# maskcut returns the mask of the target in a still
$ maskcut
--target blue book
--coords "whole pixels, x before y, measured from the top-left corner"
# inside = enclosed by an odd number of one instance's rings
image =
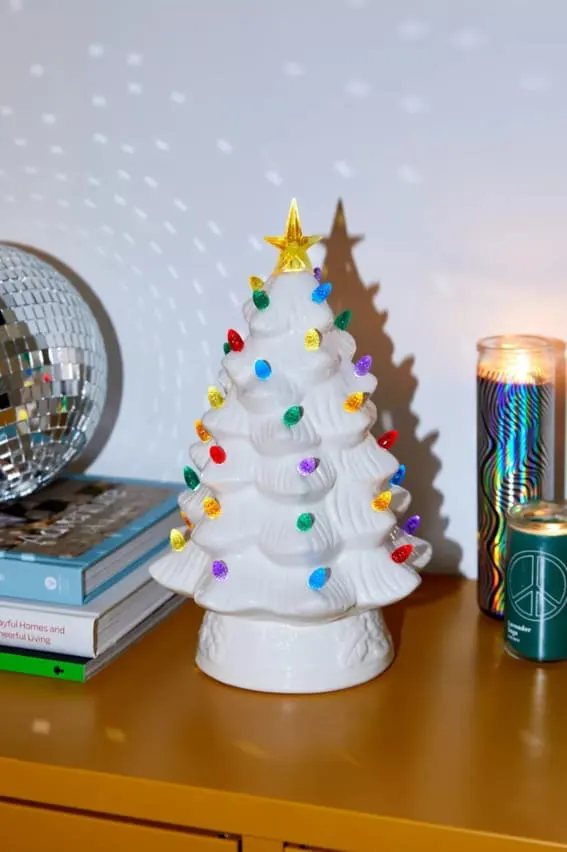
[[[15,598],[70,605],[81,605],[90,601],[127,574],[155,556],[168,543],[170,529],[178,523],[177,499],[183,488],[177,484],[87,475],[63,476],[25,499],[0,509],[0,597]]]

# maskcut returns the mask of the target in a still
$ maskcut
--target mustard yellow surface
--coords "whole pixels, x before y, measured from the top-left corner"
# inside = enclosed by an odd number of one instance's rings
[[[289,852],[296,847],[354,852],[518,852],[567,847],[567,665],[538,667],[509,658],[502,650],[501,625],[477,614],[475,584],[465,580],[425,577],[423,586],[409,601],[386,612],[400,650],[389,672],[368,685],[332,695],[293,697],[252,694],[219,685],[194,669],[193,659],[200,612],[189,603],[132,650],[85,686],[8,674],[0,674],[0,832],[3,847],[12,852],[60,852],[78,841],[81,851],[107,849],[170,852]]]

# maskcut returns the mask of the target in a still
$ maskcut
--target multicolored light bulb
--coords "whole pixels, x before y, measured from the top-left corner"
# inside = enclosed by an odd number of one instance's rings
[[[325,282],[318,285],[312,292],[311,298],[313,302],[318,304],[322,303],[327,300],[332,290],[332,286],[329,282]]]

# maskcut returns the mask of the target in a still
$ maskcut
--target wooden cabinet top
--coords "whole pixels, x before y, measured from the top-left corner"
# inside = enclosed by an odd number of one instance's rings
[[[567,664],[540,667],[510,658],[502,649],[501,626],[477,613],[475,583],[455,578],[425,577],[422,587],[409,600],[386,611],[399,654],[390,671],[369,684],[339,693],[299,697],[255,694],[220,685],[198,672],[193,661],[201,611],[189,603],[91,682],[82,685],[7,674],[0,675],[0,796],[237,834],[279,838],[331,849],[374,850],[384,841],[398,849],[477,850],[478,832],[500,836],[484,839],[490,849],[516,849],[520,838],[567,844]],[[534,841],[521,849],[540,848]]]

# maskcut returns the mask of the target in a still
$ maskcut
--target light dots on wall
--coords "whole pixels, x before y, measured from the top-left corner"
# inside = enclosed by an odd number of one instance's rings
[[[113,196],[113,199],[116,204],[120,206],[126,206],[126,202],[127,203],[125,198],[119,194],[115,193]]]
[[[231,143],[227,140],[222,138],[218,138],[216,142],[216,147],[217,145],[218,150],[225,154],[229,154],[233,152],[233,147]]]
[[[129,82],[127,85],[127,90],[129,94],[136,95],[141,95],[143,92],[143,87],[141,83],[135,82]]]
[[[266,179],[275,186],[279,186],[283,183],[283,179],[279,172],[275,170],[268,170],[265,174]]]
[[[99,58],[103,56],[105,51],[104,50],[104,46],[100,43],[91,43],[88,47],[88,55],[92,58]]]
[[[304,67],[297,61],[289,61],[284,64],[283,68],[283,72],[286,76],[291,77],[300,77],[304,75],[305,71]]]
[[[148,214],[142,209],[138,207],[134,207],[134,212],[139,218],[143,220],[147,220],[148,216]]]
[[[354,99],[358,100],[362,100],[368,97],[371,92],[371,86],[367,81],[355,78],[349,81],[344,88],[345,94]]]
[[[189,209],[187,205],[182,199],[176,198],[173,203],[176,208],[182,213],[186,213]]]
[[[408,19],[403,21],[399,24],[397,29],[400,39],[407,42],[416,42],[425,39],[429,33],[429,26],[424,22],[417,19]]]
[[[49,150],[50,154],[57,156],[61,156],[64,154],[64,150],[62,146],[57,144],[55,145],[50,145]]]
[[[465,51],[472,51],[483,47],[487,41],[487,37],[484,33],[477,29],[471,28],[464,28],[458,30],[451,35],[450,42],[455,48]]]
[[[55,180],[59,182],[66,183],[69,179],[67,174],[62,172],[56,172],[54,176]]]
[[[407,94],[400,99],[399,104],[401,111],[409,115],[418,115],[426,112],[427,106],[424,99],[417,95]]]
[[[552,80],[550,76],[541,72],[533,72],[524,74],[520,77],[519,86],[522,91],[530,94],[541,95],[550,91],[552,87]]]
[[[29,70],[30,76],[37,78],[42,78],[45,74],[45,70],[44,66],[38,63],[35,63],[30,66]]]
[[[95,132],[92,136],[93,142],[100,145],[104,145],[108,144],[108,137],[104,134],[100,132]]]
[[[172,91],[170,94],[170,100],[177,104],[183,104],[186,100],[186,96],[183,92],[177,91]]]
[[[0,117],[4,118],[11,117],[14,113],[14,111],[12,107],[8,105],[0,105]]]
[[[453,283],[449,277],[443,273],[434,272],[428,277],[433,288],[441,295],[445,297],[450,296],[453,291]]]
[[[198,237],[194,237],[193,239],[193,243],[195,247],[200,253],[204,253],[206,252],[206,248],[204,244]]]
[[[98,108],[102,108],[106,107],[107,103],[106,97],[102,95],[93,95],[91,99],[91,103],[93,107]]]
[[[171,147],[170,145],[171,144],[166,141],[162,139],[156,139],[155,142],[155,147],[160,151],[165,152],[169,152]]]
[[[133,52],[128,54],[126,59],[127,65],[133,67],[137,67],[141,65],[143,61],[143,55],[137,52]]]
[[[408,164],[404,164],[398,167],[397,172],[398,179],[404,184],[417,186],[422,183],[422,177],[419,171],[413,166]]]
[[[129,143],[122,143],[120,146],[120,150],[124,153],[129,155],[133,155],[135,152],[135,147]]]
[[[42,113],[41,116],[41,120],[44,124],[49,125],[53,125],[57,122],[56,116],[52,113]]]
[[[336,172],[343,178],[352,178],[354,175],[354,169],[347,163],[343,160],[339,160],[334,162],[333,167]]]
[[[164,252],[163,251],[160,245],[156,242],[152,240],[149,244],[151,250],[155,253],[159,255],[160,255]]]
[[[177,230],[175,226],[170,222],[166,219],[163,223],[163,225],[164,229],[173,235],[177,234]]]
[[[159,185],[157,180],[154,177],[146,175],[147,176],[144,176],[143,180],[146,185],[152,189],[156,189]]]

